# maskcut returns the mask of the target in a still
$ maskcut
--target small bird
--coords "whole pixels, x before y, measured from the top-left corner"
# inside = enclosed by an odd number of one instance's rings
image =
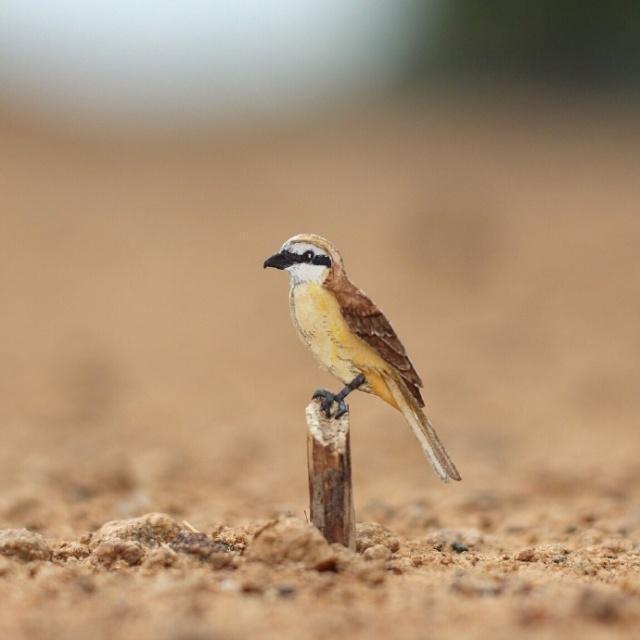
[[[337,405],[334,417],[340,417],[348,410],[344,399],[356,389],[376,395],[401,412],[412,429],[438,476],[445,482],[450,479],[461,480],[460,475],[423,410],[424,404],[420,390],[422,382],[391,325],[383,313],[368,296],[348,279],[340,253],[327,239],[314,234],[301,234],[288,239],[277,253],[265,260],[263,266],[289,271],[291,285],[289,299],[292,320],[303,342],[307,345],[323,367],[343,382],[344,388],[335,394],[325,389],[318,389],[312,396],[321,400],[321,406],[327,417],[331,417],[333,405]]]

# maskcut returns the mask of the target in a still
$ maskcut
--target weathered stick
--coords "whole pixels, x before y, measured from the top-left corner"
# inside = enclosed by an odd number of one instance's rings
[[[306,407],[306,419],[308,427],[308,468],[311,521],[330,543],[337,542],[355,551],[355,518],[352,491],[349,423],[349,413],[338,419],[328,419],[320,407],[320,401],[314,400]]]

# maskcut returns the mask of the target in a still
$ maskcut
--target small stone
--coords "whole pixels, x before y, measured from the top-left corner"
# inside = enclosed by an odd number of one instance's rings
[[[453,551],[459,554],[465,552],[467,552],[469,549],[468,545],[462,542],[457,541],[453,541],[455,542],[451,543],[451,547]]]
[[[14,557],[26,562],[40,560],[48,560],[52,557],[52,552],[44,537],[39,534],[23,529],[5,529],[0,531],[0,555],[10,557]]]
[[[388,547],[381,544],[377,544],[367,548],[362,555],[365,559],[370,561],[375,560],[380,560],[385,561],[389,559],[391,555],[391,551]]]
[[[295,586],[287,584],[277,585],[276,589],[279,596],[283,598],[291,598],[295,597],[297,591]]]
[[[263,593],[265,586],[261,582],[253,580],[250,576],[241,581],[240,587],[242,592],[248,594],[259,594]]]
[[[531,548],[527,548],[520,551],[516,556],[516,560],[523,562],[532,562],[536,561],[537,557],[535,550]]]

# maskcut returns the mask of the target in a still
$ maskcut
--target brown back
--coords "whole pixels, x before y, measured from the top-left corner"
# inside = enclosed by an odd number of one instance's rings
[[[366,294],[350,282],[345,273],[341,263],[334,263],[330,274],[324,284],[335,296],[339,304],[342,314],[351,330],[378,353],[386,362],[392,366],[418,403],[421,408],[425,405],[420,392],[422,381],[406,353],[405,349],[390,323],[382,312]]]

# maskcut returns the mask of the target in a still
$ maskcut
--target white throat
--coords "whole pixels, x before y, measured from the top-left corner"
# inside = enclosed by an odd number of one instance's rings
[[[323,265],[317,265],[305,263],[297,263],[285,269],[289,272],[292,286],[307,283],[322,283],[325,278],[327,267]]]

